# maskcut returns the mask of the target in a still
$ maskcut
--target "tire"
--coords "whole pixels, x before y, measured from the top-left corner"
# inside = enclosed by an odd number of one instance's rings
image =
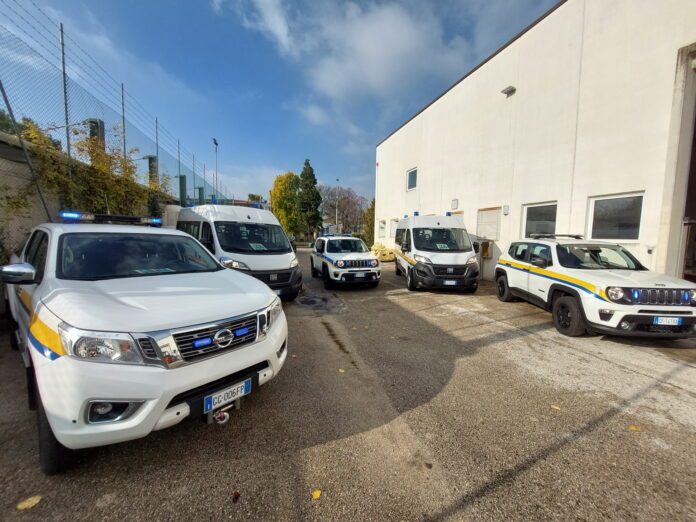
[[[294,300],[298,297],[299,291],[300,290],[281,294],[280,299],[284,302],[289,302]]]
[[[76,458],[76,452],[65,447],[56,439],[53,433],[37,390],[38,403],[37,406],[37,421],[40,467],[44,474],[51,475],[62,473],[74,465]]]
[[[368,287],[370,288],[374,288],[378,287],[380,281],[379,280],[377,281],[368,283]]]
[[[508,284],[507,279],[505,275],[499,275],[496,280],[496,294],[499,300],[503,302],[509,302],[513,300],[513,297]]]
[[[334,288],[334,284],[331,278],[330,277],[329,272],[326,266],[327,265],[324,265],[323,270],[324,288],[328,290],[329,290]]]
[[[397,260],[395,258],[395,275],[397,276],[401,276],[402,274],[402,273],[401,269]]]
[[[311,275],[313,278],[317,278],[320,277],[320,273],[314,267],[313,261],[311,257],[310,256]]]
[[[10,333],[10,345],[12,349],[12,350],[17,351],[19,350],[19,344],[17,340],[17,330],[11,330]]]
[[[409,269],[406,273],[406,281],[407,287],[409,291],[418,291],[418,286],[417,275],[415,269],[411,268],[413,269]]]
[[[478,286],[475,286],[471,287],[463,288],[462,293],[467,294],[474,294],[477,290]]]
[[[552,311],[554,324],[558,332],[570,337],[575,337],[583,335],[586,331],[586,325],[578,302],[576,298],[571,296],[562,296],[553,301]]]

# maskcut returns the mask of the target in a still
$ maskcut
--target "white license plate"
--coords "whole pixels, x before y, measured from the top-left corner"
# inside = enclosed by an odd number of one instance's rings
[[[204,414],[212,411],[232,402],[241,397],[250,393],[251,389],[251,380],[250,378],[242,382],[234,385],[228,388],[205,397],[204,402]]]
[[[658,325],[680,326],[682,323],[682,318],[676,317],[654,317],[653,324]]]
[[[356,273],[355,272],[354,277],[358,278],[362,278],[366,277],[366,273]]]
[[[445,280],[444,282],[443,280],[443,285],[448,286],[454,286],[458,283],[457,282],[456,280]]]

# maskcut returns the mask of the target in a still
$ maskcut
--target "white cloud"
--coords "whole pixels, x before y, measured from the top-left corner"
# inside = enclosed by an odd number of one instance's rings
[[[319,126],[327,124],[330,120],[325,110],[318,106],[319,105],[310,104],[305,106],[298,109],[301,114],[309,121],[314,124]]]
[[[224,0],[211,0],[211,7],[213,11],[219,14],[222,12],[222,8]]]
[[[227,196],[239,199],[245,199],[249,193],[261,194],[264,199],[268,199],[270,190],[277,175],[283,174],[287,171],[279,168],[264,166],[222,165],[220,168],[218,177],[220,186],[226,193]]]

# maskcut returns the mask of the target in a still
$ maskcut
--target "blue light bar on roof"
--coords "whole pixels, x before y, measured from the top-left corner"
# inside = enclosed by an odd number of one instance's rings
[[[452,212],[451,211],[447,211],[446,214],[446,216],[451,216],[452,214]]]
[[[419,212],[418,211],[414,211],[413,215],[415,216],[419,216]]]
[[[61,211],[58,216],[66,220],[84,220],[93,221],[95,218],[94,214],[87,213],[83,213],[72,211]]]
[[[408,214],[404,214],[403,217],[406,218],[408,217]]]
[[[141,223],[145,224],[156,225],[161,225],[162,223],[162,218],[154,217],[142,217],[144,218],[140,218]]]

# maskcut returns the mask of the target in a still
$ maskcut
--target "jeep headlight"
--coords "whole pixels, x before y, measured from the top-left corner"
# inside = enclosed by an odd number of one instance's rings
[[[622,300],[624,296],[624,292],[623,288],[617,287],[607,287],[606,292],[607,296],[613,301],[618,301]]]
[[[86,331],[78,329],[61,322],[58,328],[62,345],[65,350],[69,355],[79,359],[95,362],[135,364],[144,364],[141,354],[134,340],[128,333]]]
[[[373,267],[377,267],[378,265],[378,260],[376,259],[374,259],[370,261],[370,265]]]
[[[297,257],[294,257],[290,264],[289,268],[293,268],[299,265]]]
[[[416,254],[415,256],[414,254],[414,260],[417,262],[428,264],[430,264],[432,263],[430,259],[427,257],[420,255]]]
[[[271,304],[267,307],[259,312],[259,335],[265,335],[268,330],[273,326],[280,315],[282,311],[282,307],[280,299],[276,296]]]
[[[339,260],[336,262],[336,266],[339,268],[343,268],[345,266],[345,262],[343,260]]]

